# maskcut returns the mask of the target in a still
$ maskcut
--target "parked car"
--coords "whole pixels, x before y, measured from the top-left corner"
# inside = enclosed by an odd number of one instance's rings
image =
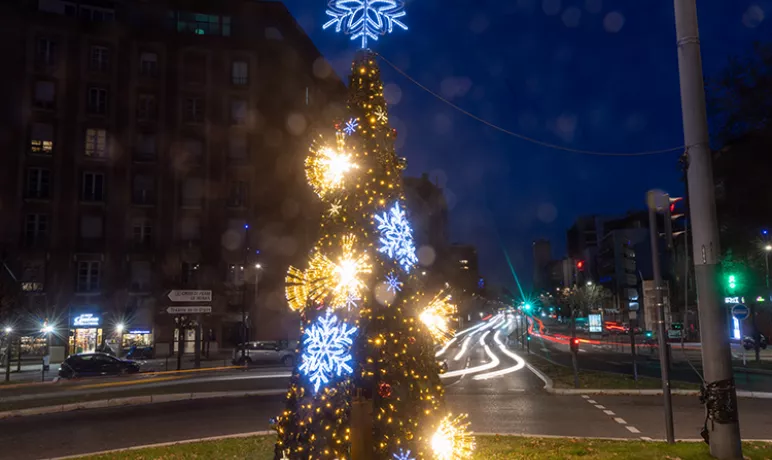
[[[234,365],[246,365],[259,362],[266,363],[280,363],[286,366],[293,366],[295,362],[295,353],[293,344],[285,341],[280,342],[274,341],[255,341],[245,344],[241,344],[234,349],[232,361]],[[242,350],[244,350],[244,354],[242,357]]]
[[[755,339],[751,336],[745,336],[742,343],[744,348],[747,350],[751,350],[755,348]],[[768,345],[767,338],[763,334],[759,334],[759,349],[766,349]]]
[[[117,375],[121,375],[135,373],[139,372],[140,368],[139,364],[133,361],[119,359],[104,353],[83,353],[69,356],[60,366],[58,373],[59,377],[68,379],[70,378],[96,376]]]

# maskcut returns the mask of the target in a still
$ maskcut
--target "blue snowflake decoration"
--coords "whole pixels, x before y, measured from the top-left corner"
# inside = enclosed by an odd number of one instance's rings
[[[400,449],[398,453],[394,453],[393,455],[393,459],[396,460],[415,460],[415,457],[411,457],[411,452],[409,449],[406,453],[403,449]]]
[[[399,279],[396,274],[392,273],[386,276],[387,291],[395,293],[401,290],[403,284]]]
[[[302,363],[298,371],[307,376],[314,386],[314,393],[318,392],[321,385],[326,384],[335,376],[352,374],[353,370],[349,363],[353,360],[350,351],[353,341],[352,336],[357,331],[357,327],[349,327],[347,323],[343,322],[338,323],[338,318],[328,310],[325,316],[319,317],[315,323],[306,330],[303,341],[304,349],[302,357]]]
[[[357,120],[353,118],[346,122],[346,125],[344,131],[345,133],[350,136],[355,132],[359,125]]]
[[[323,25],[323,30],[335,25],[335,31],[350,35],[352,40],[362,39],[361,47],[365,50],[368,46],[368,38],[376,41],[383,35],[393,32],[394,24],[406,31],[408,28],[400,19],[406,16],[404,0],[329,0],[326,14],[332,18]]]
[[[392,208],[383,214],[374,216],[378,224],[377,227],[381,236],[379,241],[380,243],[379,252],[384,253],[389,257],[397,261],[404,270],[409,273],[411,269],[418,261],[414,244],[411,226],[406,217],[404,210],[400,209],[398,201]]]

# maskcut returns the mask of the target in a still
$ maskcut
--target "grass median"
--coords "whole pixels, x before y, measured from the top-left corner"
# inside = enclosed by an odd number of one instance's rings
[[[660,442],[630,441],[617,441],[586,439],[522,437],[512,436],[479,436],[477,440],[477,448],[472,458],[482,460],[552,459],[556,460],[571,459],[593,460],[620,459],[644,460],[655,459],[711,459],[706,444],[693,442],[670,445]],[[178,444],[169,446],[108,453],[110,454],[80,457],[84,460],[122,460],[155,459],[159,460],[210,459],[226,460],[230,459],[273,460],[273,444],[276,439],[272,436],[257,436],[204,442]],[[772,444],[762,443],[744,443],[744,454],[746,459],[757,460],[772,458]]]
[[[660,379],[639,376],[637,382],[632,375],[593,371],[579,370],[579,389],[662,389],[662,384]],[[529,357],[529,363],[552,379],[554,388],[569,389],[574,388],[574,376],[572,368],[556,364],[532,353]],[[699,385],[685,382],[671,381],[671,389],[699,390]]]

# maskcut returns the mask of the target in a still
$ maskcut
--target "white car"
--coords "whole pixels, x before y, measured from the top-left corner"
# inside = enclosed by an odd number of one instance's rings
[[[295,344],[291,343],[284,344],[277,341],[255,341],[247,343],[245,348],[242,343],[234,349],[232,361],[234,365],[248,365],[252,363],[280,363],[289,367],[293,366],[295,362]],[[244,354],[242,356],[242,350],[244,350]]]

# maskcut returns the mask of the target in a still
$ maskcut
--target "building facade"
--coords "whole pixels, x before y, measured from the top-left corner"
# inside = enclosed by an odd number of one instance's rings
[[[3,53],[15,64],[2,73],[2,155],[0,243],[9,265],[18,273],[25,296],[23,321],[54,324],[69,352],[92,350],[103,340],[154,346],[158,356],[172,351],[176,325],[165,309],[172,304],[166,294],[173,289],[212,290],[212,314],[202,318],[203,338],[214,347],[238,343],[246,326],[253,338],[283,338],[297,331],[296,320],[284,314],[283,280],[286,269],[313,242],[313,199],[304,182],[302,167],[311,130],[333,117],[346,89],[281,3],[228,0],[212,3],[196,1],[101,1],[15,0],[0,5]]]

